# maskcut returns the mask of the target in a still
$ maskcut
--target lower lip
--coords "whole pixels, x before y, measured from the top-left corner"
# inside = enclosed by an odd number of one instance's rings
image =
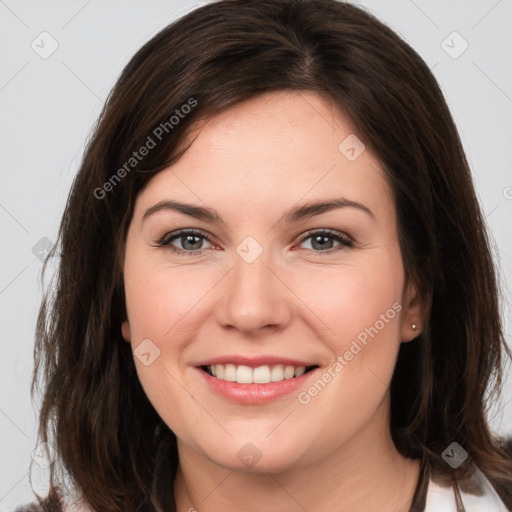
[[[277,382],[272,382],[264,384],[243,384],[235,382],[227,381],[211,376],[202,369],[198,368],[197,369],[211,390],[231,401],[242,404],[262,404],[270,402],[298,390],[319,368],[316,368],[298,377],[287,379]]]

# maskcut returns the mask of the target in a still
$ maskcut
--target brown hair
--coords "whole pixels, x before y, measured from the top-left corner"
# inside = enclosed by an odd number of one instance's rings
[[[349,116],[359,137],[380,161],[387,174],[395,196],[401,250],[407,277],[416,280],[426,306],[425,329],[415,342],[402,344],[391,387],[391,432],[398,451],[410,458],[427,457],[440,474],[463,476],[470,470],[467,464],[453,471],[440,456],[450,443],[457,441],[494,485],[508,506],[512,507],[512,462],[500,439],[492,436],[486,417],[490,400],[501,388],[503,354],[510,355],[501,327],[496,277],[482,214],[474,191],[469,167],[452,117],[435,78],[421,58],[389,28],[362,9],[336,0],[224,0],[201,7],[163,29],[136,53],[125,68],[105,104],[72,187],[60,227],[58,248],[60,260],[53,293],[45,293],[37,325],[33,390],[43,383],[44,395],[40,417],[40,438],[55,447],[62,461],[61,476],[67,473],[92,508],[103,511],[175,510],[171,481],[177,466],[176,439],[149,402],[137,378],[130,346],[122,340],[120,326],[126,318],[122,265],[124,242],[137,194],[152,177],[182,155],[176,150],[194,123],[259,94],[279,90],[314,91],[334,102]],[[131,157],[155,132],[163,135],[154,148],[134,166],[125,167]],[[53,464],[51,482],[55,489],[62,483]],[[168,121],[177,112],[189,112],[174,123]]]

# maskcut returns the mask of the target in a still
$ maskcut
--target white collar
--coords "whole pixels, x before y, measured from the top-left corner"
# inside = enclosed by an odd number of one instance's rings
[[[476,469],[474,478],[480,483],[484,491],[483,496],[477,496],[463,492],[460,488],[460,495],[466,512],[510,512],[500,498],[485,475],[477,468]],[[455,492],[452,486],[448,487],[442,487],[430,479],[426,499],[426,503],[424,512],[457,512]]]

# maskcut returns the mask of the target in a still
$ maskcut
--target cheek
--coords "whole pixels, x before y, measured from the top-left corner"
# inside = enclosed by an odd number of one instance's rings
[[[337,270],[322,271],[296,281],[296,286],[300,288],[299,296],[307,298],[304,302],[314,314],[309,316],[315,324],[316,337],[320,335],[324,344],[329,348],[332,355],[330,370],[319,376],[324,381],[315,383],[312,389],[305,389],[298,402],[306,405],[305,410],[322,420],[334,432],[338,432],[341,424],[347,437],[353,434],[352,430],[368,421],[384,398],[392,378],[400,345],[400,332],[402,304],[403,270],[399,251],[392,248],[388,251],[381,251],[361,257],[356,264],[340,266]],[[347,423],[346,411],[351,411],[352,422]],[[326,403],[337,404],[335,410],[325,406]]]
[[[153,264],[143,251],[133,250],[126,258],[124,270],[124,278],[128,316],[131,334],[131,345],[138,377],[148,399],[166,424],[170,426],[176,434],[186,440],[190,435],[190,424],[201,420],[196,404],[182,383],[183,360],[184,348],[192,335],[190,319],[194,317],[195,308],[208,289],[207,283],[200,278],[190,279],[190,269],[170,269],[158,264]],[[142,351],[138,349],[148,343],[149,339],[157,348],[157,356],[147,365],[136,355]]]
[[[132,341],[139,342],[143,339],[148,338],[158,340],[157,343],[162,344],[169,338],[180,339],[176,337],[176,332],[181,332],[187,325],[187,316],[200,306],[201,299],[214,287],[216,280],[213,276],[198,269],[191,272],[191,268],[186,266],[172,268],[164,263],[153,263],[147,255],[133,251],[131,257],[127,257],[124,270],[125,274],[124,279],[128,314],[132,336]]]
[[[303,311],[318,327],[319,332],[325,333],[324,341],[329,340],[330,347],[338,354],[348,349],[352,341],[358,337],[364,342],[365,336],[371,339],[377,336],[382,340],[381,345],[388,342],[395,344],[399,338],[401,301],[403,284],[403,271],[400,258],[393,250],[388,254],[381,252],[374,256],[361,258],[357,263],[341,265],[337,268],[318,268],[295,276],[292,286],[304,303]]]
[[[319,436],[323,436],[322,446],[327,450],[341,439],[348,439],[371,420],[385,398],[394,370],[400,343],[401,296],[403,281],[401,259],[396,260],[394,251],[388,258],[380,252],[378,261],[366,260],[364,264],[342,267],[336,272],[332,270],[321,278],[303,280],[300,297],[308,297],[307,306],[315,312],[317,334],[321,332],[323,341],[332,353],[332,363],[309,388],[304,389],[298,397],[301,416],[306,425],[310,416],[317,418],[319,427],[309,425]]]

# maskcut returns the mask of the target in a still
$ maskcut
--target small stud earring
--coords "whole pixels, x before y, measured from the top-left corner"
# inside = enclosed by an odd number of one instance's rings
[[[416,324],[412,324],[411,326],[413,330],[416,330],[417,329],[417,325]]]

